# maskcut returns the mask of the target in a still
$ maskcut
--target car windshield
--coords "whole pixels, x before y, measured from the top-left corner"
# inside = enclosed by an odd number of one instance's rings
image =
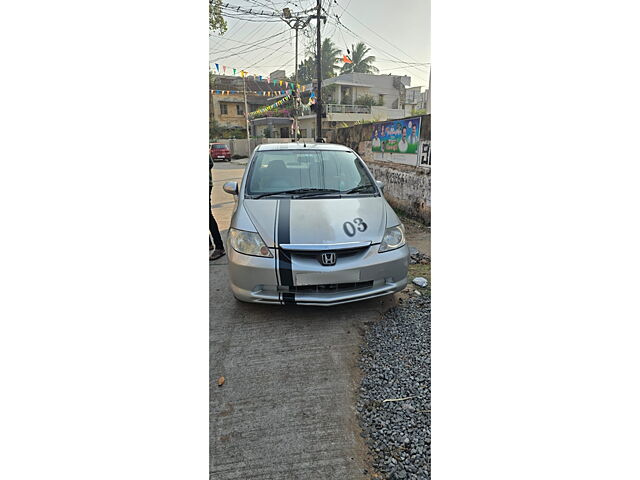
[[[216,149],[224,149],[227,147],[224,145],[213,145],[213,148]]]
[[[284,196],[289,196],[299,194],[306,197],[305,192],[312,192],[310,196],[316,197],[324,191],[328,194],[342,193],[347,194],[372,194],[377,192],[372,179],[360,159],[353,152],[333,150],[269,150],[271,151],[257,151],[248,176],[246,194],[253,196],[257,196],[279,192]]]

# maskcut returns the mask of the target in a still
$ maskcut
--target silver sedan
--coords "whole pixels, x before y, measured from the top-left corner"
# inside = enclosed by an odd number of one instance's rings
[[[227,241],[231,289],[236,299],[247,302],[284,304],[333,305],[376,297],[400,291],[407,285],[409,252],[405,242],[404,227],[382,194],[382,183],[375,181],[365,164],[354,151],[342,145],[287,143],[259,145],[254,151],[245,171],[241,184],[227,181],[223,189],[237,198]]]

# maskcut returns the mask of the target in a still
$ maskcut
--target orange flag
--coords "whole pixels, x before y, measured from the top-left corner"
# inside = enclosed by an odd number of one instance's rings
[[[353,63],[351,59],[350,59],[345,55],[343,55],[343,62],[346,63]]]

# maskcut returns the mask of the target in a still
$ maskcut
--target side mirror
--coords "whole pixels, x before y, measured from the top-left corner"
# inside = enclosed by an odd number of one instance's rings
[[[384,191],[384,182],[377,180],[376,179],[376,184],[381,191]]]
[[[227,193],[234,195],[238,195],[238,183],[234,181],[228,181],[230,182],[226,182],[223,186],[223,190]]]

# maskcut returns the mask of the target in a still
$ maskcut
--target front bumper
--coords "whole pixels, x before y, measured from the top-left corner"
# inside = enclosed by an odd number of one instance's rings
[[[246,302],[280,304],[291,303],[296,304],[328,306],[363,300],[382,296],[401,291],[406,287],[409,258],[409,251],[406,245],[390,252],[378,253],[379,245],[373,245],[360,255],[351,258],[341,259],[332,267],[323,267],[315,259],[292,257],[293,287],[279,285],[276,270],[275,249],[269,249],[275,258],[254,257],[241,254],[228,247],[229,268],[231,288],[236,299]],[[316,279],[317,285],[301,284],[299,280],[310,275]]]

